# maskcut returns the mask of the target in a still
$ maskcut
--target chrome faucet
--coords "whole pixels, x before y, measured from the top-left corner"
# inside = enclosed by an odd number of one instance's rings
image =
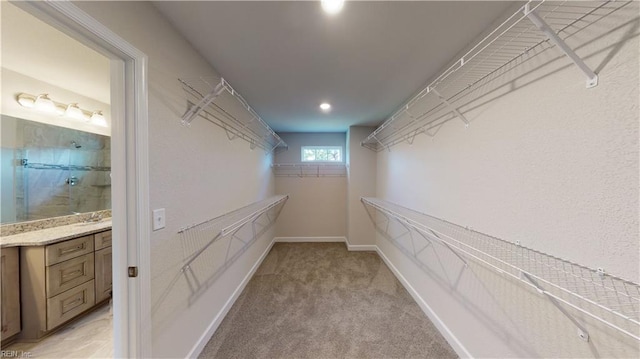
[[[102,220],[103,219],[102,215],[97,213],[98,212],[92,212],[90,216],[85,222],[98,222]]]

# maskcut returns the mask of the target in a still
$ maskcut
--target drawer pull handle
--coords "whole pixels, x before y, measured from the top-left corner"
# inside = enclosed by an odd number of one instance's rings
[[[81,297],[65,305],[64,306],[65,309],[69,307],[75,307],[76,305],[77,304],[82,302],[83,300],[83,298]]]
[[[68,273],[62,275],[63,280],[64,279],[69,277],[70,276],[76,276],[78,274],[82,275],[83,273],[83,271],[81,270],[75,270],[75,271]]]
[[[85,245],[84,243],[81,244],[74,247],[67,248],[61,249],[59,250],[59,254],[62,255],[78,251],[84,249]]]

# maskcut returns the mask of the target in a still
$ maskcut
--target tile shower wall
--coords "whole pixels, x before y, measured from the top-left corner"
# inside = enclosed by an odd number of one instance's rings
[[[14,177],[16,221],[27,221],[67,215],[76,212],[88,212],[111,208],[110,163],[110,141],[109,137],[23,120],[17,120],[16,131],[16,148],[12,149],[2,148],[3,151],[13,150],[15,155]],[[22,166],[21,160],[26,160],[29,166]]]

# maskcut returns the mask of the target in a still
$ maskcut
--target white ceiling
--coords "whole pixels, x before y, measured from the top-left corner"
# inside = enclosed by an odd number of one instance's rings
[[[243,95],[260,116],[279,132],[319,132],[346,131],[349,125],[379,124],[414,93],[420,89],[466,46],[514,3],[497,1],[347,2],[342,12],[334,16],[325,15],[317,1],[200,2],[160,1],[154,4],[227,81]],[[322,114],[317,107],[323,101],[331,102],[333,108],[330,114]]]
[[[98,101],[106,104],[110,104],[110,64],[109,59],[6,1],[2,1],[1,17],[2,47],[2,67]],[[55,93],[49,95],[55,100]]]

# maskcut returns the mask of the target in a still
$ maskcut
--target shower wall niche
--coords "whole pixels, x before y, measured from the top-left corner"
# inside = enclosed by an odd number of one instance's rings
[[[107,209],[111,208],[110,138],[105,136],[2,115],[2,213],[1,223],[8,223],[35,220]]]

